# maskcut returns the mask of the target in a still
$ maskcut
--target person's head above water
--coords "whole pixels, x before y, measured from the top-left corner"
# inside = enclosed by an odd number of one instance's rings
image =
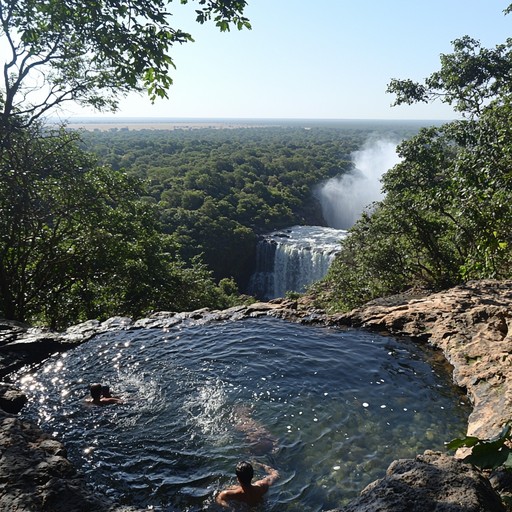
[[[98,400],[101,398],[102,390],[102,385],[99,383],[95,383],[90,385],[90,392],[91,396],[94,400]]]
[[[121,398],[111,396],[109,390],[108,386],[103,386],[99,383],[95,383],[90,385],[90,392],[92,399],[86,400],[94,405],[102,406],[107,405],[121,403],[125,403]]]
[[[236,474],[239,481],[241,485],[250,485],[254,474],[254,471],[252,466],[249,462],[244,461],[237,463],[236,470]]]
[[[225,502],[233,500],[244,502],[252,506],[262,502],[263,497],[273,483],[279,479],[279,473],[274,469],[267,465],[254,461],[257,465],[262,467],[267,472],[267,476],[252,484],[252,480],[254,473],[253,466],[248,462],[244,461],[237,464],[235,471],[240,485],[234,487],[230,487],[220,492],[217,496],[216,502],[224,506],[230,506]]]

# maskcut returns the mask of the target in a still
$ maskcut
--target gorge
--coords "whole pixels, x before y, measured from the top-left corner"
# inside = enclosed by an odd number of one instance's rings
[[[304,293],[307,286],[324,278],[330,265],[339,249],[339,243],[346,235],[346,230],[352,226],[365,208],[382,197],[380,179],[383,173],[400,161],[396,153],[396,143],[390,140],[376,137],[367,140],[362,149],[352,153],[351,158],[355,166],[351,172],[328,180],[314,188],[314,193],[321,206],[323,217],[329,227],[315,226],[295,226],[272,232],[260,237],[256,249],[256,268],[250,278],[246,293],[255,296],[262,301],[284,296],[288,291]]]

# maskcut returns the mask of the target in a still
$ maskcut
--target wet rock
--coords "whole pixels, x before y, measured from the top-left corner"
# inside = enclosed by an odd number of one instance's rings
[[[15,321],[0,319],[0,346],[4,345],[12,341],[16,340],[19,335],[28,331],[29,330],[29,326],[25,324]]]
[[[502,468],[492,472],[489,476],[489,481],[496,492],[501,496],[507,496],[512,498],[512,475]]]
[[[23,366],[38,363],[54,353],[64,351],[74,346],[74,343],[67,340],[55,333],[36,333],[22,332],[20,335],[16,336],[15,340],[0,346],[0,376],[4,376],[15,371]]]
[[[169,316],[162,316],[154,318],[145,318],[137,321],[133,324],[132,328],[159,329],[166,329],[171,328],[179,324],[183,321],[179,315]]]
[[[282,309],[281,304],[276,304],[268,303],[258,302],[248,306],[245,311],[246,315],[250,316],[254,313],[262,313],[266,314],[268,311]]]
[[[180,313],[180,316],[186,319],[198,320],[199,319],[203,318],[204,315],[209,314],[211,310],[208,308],[203,308],[190,312],[186,312]]]
[[[11,511],[74,512],[91,511],[106,512],[111,510],[117,505],[109,499],[98,494],[75,469],[66,456],[63,445],[33,425],[23,423],[5,412],[0,412],[0,492],[0,510]]]
[[[128,317],[113,317],[108,319],[100,325],[101,331],[113,330],[126,329],[130,327],[133,323],[132,319]]]
[[[309,314],[300,318],[299,323],[303,325],[325,325],[327,318],[326,314],[311,312],[311,314]]]
[[[0,408],[4,411],[11,414],[15,414],[19,413],[27,401],[27,397],[19,390],[15,387],[4,383],[0,383]]]
[[[219,311],[213,311],[204,316],[202,321],[205,323],[232,320],[235,315],[239,318],[243,317],[243,313],[247,306],[242,305],[229,308],[225,310]]]
[[[271,310],[266,313],[268,317],[269,316],[282,319],[286,321],[292,322],[296,322],[300,321],[301,317],[297,315],[297,311],[293,309],[274,309],[276,310]]]
[[[506,512],[499,496],[481,472],[470,465],[462,463],[459,459],[436,452],[426,451],[424,455],[415,458],[394,461],[389,467],[385,478],[372,483],[361,492],[361,496],[345,506],[330,512],[476,512]]]
[[[278,304],[281,308],[297,310],[298,306],[298,304],[296,300],[294,300],[286,298],[277,298],[269,301],[268,303],[273,305]]]
[[[148,317],[151,319],[157,319],[163,317],[172,317],[178,314],[177,312],[161,311],[153,313]]]
[[[101,323],[97,320],[90,320],[80,324],[70,327],[62,334],[63,337],[72,340],[83,340],[84,338],[88,339],[93,336],[101,329]]]

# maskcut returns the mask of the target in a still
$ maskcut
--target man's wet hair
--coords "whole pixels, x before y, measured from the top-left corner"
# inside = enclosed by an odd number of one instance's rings
[[[100,383],[95,383],[90,385],[90,393],[92,398],[95,399],[99,399],[101,398],[102,386]]]
[[[243,461],[237,464],[236,469],[236,474],[241,484],[248,485],[251,483],[254,473],[252,465],[249,462]]]

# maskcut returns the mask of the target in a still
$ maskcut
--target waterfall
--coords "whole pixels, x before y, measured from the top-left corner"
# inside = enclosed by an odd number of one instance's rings
[[[306,286],[326,276],[329,267],[340,247],[339,242],[347,233],[343,230],[314,226],[295,226],[280,232],[274,232],[264,237],[257,245],[257,259],[256,268],[249,282],[247,293],[263,300],[268,300],[279,297],[284,297],[287,291],[304,292]]]
[[[255,296],[261,299],[267,300],[274,297],[274,263],[277,244],[272,238],[264,238],[258,242],[256,249],[256,267],[255,271],[250,278],[247,290],[247,294]]]

